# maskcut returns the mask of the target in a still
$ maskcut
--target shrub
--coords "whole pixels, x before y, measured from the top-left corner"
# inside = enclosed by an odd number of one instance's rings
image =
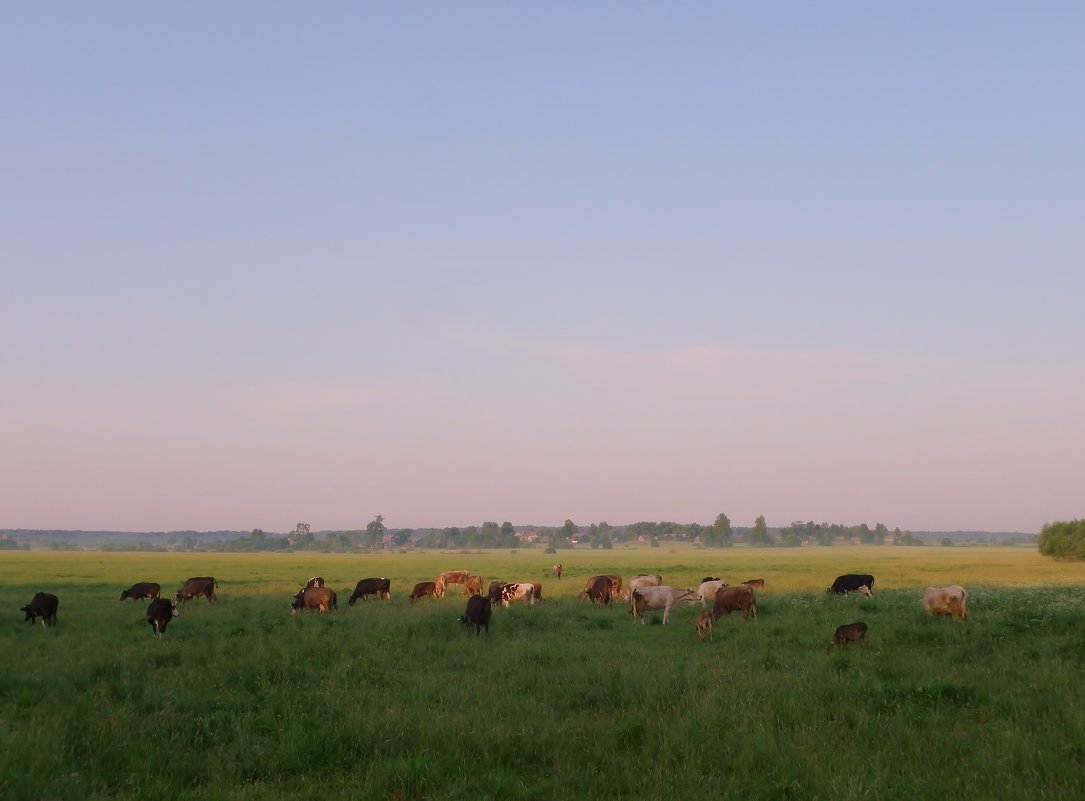
[[[1045,525],[1041,531],[1038,542],[1039,551],[1043,555],[1065,560],[1080,560],[1085,559],[1085,519],[1076,519],[1068,522],[1056,522]]]

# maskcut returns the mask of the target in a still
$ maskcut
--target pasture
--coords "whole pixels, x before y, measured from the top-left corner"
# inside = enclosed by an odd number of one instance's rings
[[[937,798],[1081,799],[1085,790],[1085,565],[1044,560],[1034,549],[854,547],[708,550],[668,545],[606,551],[434,552],[375,555],[5,552],[0,562],[0,799],[415,799],[694,798],[890,800]],[[703,576],[767,579],[758,596],[759,621],[720,619],[712,643],[699,643],[691,621],[700,607],[679,606],[669,624],[632,625],[625,607],[592,606],[575,599],[586,576],[658,571],[670,586],[695,586]],[[444,599],[406,603],[412,584],[461,566],[490,579],[543,582],[545,604],[494,609],[489,636],[469,634],[457,623],[466,603],[455,584]],[[142,619],[148,602],[117,599],[133,581],[159,581],[170,596],[189,575],[216,575],[220,602],[189,601],[161,640]],[[930,618],[919,607],[923,587],[953,583],[969,588],[970,621]],[[316,573],[339,593],[340,611],[324,616],[289,613],[291,595]],[[50,630],[25,623],[19,610],[40,589],[60,596],[59,624]],[[876,578],[873,598],[825,596],[824,588],[842,572],[871,572]],[[392,600],[345,604],[356,581],[373,575],[392,579]],[[861,620],[869,625],[869,646],[826,650],[836,625]],[[548,571],[559,560],[566,570],[559,582]]]

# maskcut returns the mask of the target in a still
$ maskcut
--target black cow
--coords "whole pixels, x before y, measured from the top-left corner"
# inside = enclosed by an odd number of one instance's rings
[[[57,620],[58,599],[56,595],[50,593],[38,592],[34,596],[29,604],[19,609],[26,614],[25,621],[35,623],[37,616],[42,618],[43,627],[56,626]]]
[[[207,597],[209,603],[218,599],[214,589],[218,586],[216,580],[212,577],[193,577],[186,580],[176,596],[177,602],[183,602],[203,595]]]
[[[476,635],[480,635],[481,629],[485,628],[488,635],[488,626],[491,616],[491,602],[489,598],[478,595],[473,595],[468,600],[465,613],[459,620],[465,628],[473,625],[476,629]]]
[[[160,584],[152,582],[140,582],[121,592],[120,601],[130,598],[134,599],[153,598],[157,598],[160,596],[161,588]]]
[[[348,605],[353,606],[358,599],[365,601],[371,595],[375,595],[382,600],[390,599],[390,580],[386,578],[367,578],[358,582],[354,591],[348,600]]]
[[[862,592],[867,595],[872,595],[871,591],[874,583],[874,576],[867,574],[845,574],[837,577],[832,584],[825,592],[831,594],[843,595],[852,592]],[[861,587],[866,587],[866,592],[861,591]]]
[[[173,617],[180,616],[176,599],[154,598],[149,605],[146,611],[145,619],[152,626],[153,632],[156,637],[164,635],[167,626]]]

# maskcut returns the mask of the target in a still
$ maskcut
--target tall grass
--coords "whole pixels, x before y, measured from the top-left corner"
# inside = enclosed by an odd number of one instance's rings
[[[540,554],[382,554],[378,556],[18,553],[0,562],[0,733],[0,797],[15,799],[296,799],[347,797],[402,799],[700,797],[705,794],[756,799],[925,799],[949,793],[963,798],[1054,799],[1085,797],[1085,640],[1085,571],[1014,549],[800,549],[790,552],[667,548],[559,554],[568,572],[560,582],[546,575],[553,558]],[[661,572],[671,584],[691,585],[705,575],[767,578],[756,622],[720,619],[712,644],[696,641],[690,606],[672,613],[672,625],[633,625],[627,612],[574,600],[587,574]],[[465,606],[461,595],[407,604],[409,586],[454,566],[509,580],[542,580],[546,604],[495,610],[489,636],[466,633],[455,620]],[[118,602],[119,591],[135,580],[156,580],[171,592],[189,575],[217,575],[221,603],[189,602],[159,641],[141,619],[147,602]],[[926,617],[918,602],[922,586],[955,582],[970,587],[973,618],[965,622]],[[339,613],[290,615],[289,597],[305,579],[319,572],[341,593]],[[57,628],[25,625],[18,610],[37,589],[61,598]],[[829,597],[822,592],[837,572],[874,572],[875,598]],[[345,605],[352,584],[368,575],[392,578],[393,600]],[[857,619],[868,622],[870,645],[826,651],[834,627]]]

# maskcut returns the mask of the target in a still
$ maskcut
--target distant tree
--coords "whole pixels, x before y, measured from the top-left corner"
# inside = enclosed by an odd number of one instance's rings
[[[719,513],[712,525],[702,530],[702,540],[706,546],[715,547],[731,547],[733,543],[733,528],[727,515],[723,513]]]
[[[1068,522],[1058,522],[1046,524],[1041,530],[1038,540],[1040,554],[1062,560],[1080,560],[1085,559],[1085,519],[1076,519]]]
[[[770,544],[766,521],[763,515],[759,515],[755,520],[754,526],[748,531],[746,536],[747,542],[756,545],[765,545]]]
[[[943,537],[940,542],[941,546],[946,547],[950,547],[954,545],[954,543],[952,539],[948,537]]]
[[[902,536],[901,530],[897,527],[895,527],[892,534],[892,542],[894,545],[899,544]]]
[[[502,523],[500,533],[502,538],[504,539],[510,536],[515,536],[515,528],[511,522],[506,521]]]
[[[400,529],[394,532],[392,536],[392,542],[397,547],[402,547],[409,541],[412,534],[412,530],[408,528]]]
[[[887,528],[884,524],[880,522],[876,524],[874,531],[874,539],[876,544],[884,545],[889,536],[889,532]]]
[[[383,516],[378,514],[366,527],[365,538],[365,544],[370,548],[377,548],[383,543],[383,539],[387,529],[385,525]]]
[[[561,529],[561,535],[567,540],[571,540],[579,531],[579,527],[570,519],[566,519]]]

